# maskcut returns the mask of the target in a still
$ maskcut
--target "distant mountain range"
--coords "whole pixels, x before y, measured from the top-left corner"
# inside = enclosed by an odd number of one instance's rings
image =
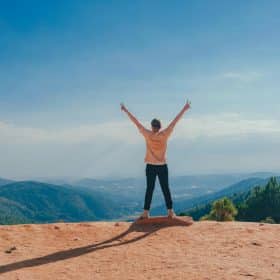
[[[249,190],[258,185],[263,185],[267,183],[270,177],[266,178],[259,178],[255,177],[253,178],[249,178],[241,181],[237,183],[218,191],[214,193],[199,196],[191,199],[187,199],[179,201],[177,201],[174,205],[174,210],[177,212],[185,212],[192,208],[196,206],[201,205],[207,204],[219,198],[226,196],[231,196],[238,193],[248,192]],[[165,204],[160,206],[156,207],[150,210],[153,215],[158,215],[166,212],[165,208]]]
[[[120,206],[115,202],[94,191],[88,192],[84,190],[38,182],[28,181],[24,181],[6,184],[0,187],[0,223],[11,223],[26,222],[30,223],[35,222],[40,223],[60,221],[66,221],[70,222],[79,221],[102,220],[106,220],[118,217],[120,215],[124,215],[128,214],[125,208]]]
[[[0,186],[6,185],[6,184],[14,182],[12,180],[4,179],[5,178],[0,178]]]
[[[254,177],[263,178],[271,176],[274,173],[266,173],[263,172],[259,173],[229,174],[219,175],[200,175],[178,176],[171,176],[169,179],[170,188],[172,195],[174,201],[178,202],[187,200],[196,197],[209,194],[214,193],[228,186],[250,177]],[[70,184],[75,186],[84,187],[90,190],[97,190],[109,197],[113,200],[126,205],[142,208],[146,187],[146,177],[144,176],[141,178],[109,179],[108,180],[94,179],[88,178],[71,182]],[[152,201],[152,208],[160,206],[164,203],[163,195],[159,183],[157,179]]]
[[[130,220],[139,215],[143,208],[145,189],[145,178],[132,178],[108,180],[92,179],[89,178],[69,183],[63,180],[61,185],[34,181],[23,181],[17,182],[5,179],[0,179],[0,224],[21,223],[38,223],[53,222],[61,220],[65,221],[122,220]],[[268,178],[272,173],[257,173],[258,177],[254,177],[246,178],[247,174],[180,176],[170,178],[170,186],[176,212],[184,212],[197,205],[205,204],[223,196],[229,196],[235,193],[243,192],[248,190],[259,184],[263,185],[267,182]],[[163,197],[158,181],[152,201],[151,211],[151,215],[166,215],[166,210]]]

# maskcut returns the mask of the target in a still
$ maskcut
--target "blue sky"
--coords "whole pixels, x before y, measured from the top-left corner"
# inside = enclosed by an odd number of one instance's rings
[[[0,176],[17,178],[43,176],[143,176],[144,141],[118,106],[121,101],[147,126],[153,117],[159,117],[165,125],[174,117],[188,99],[192,100],[192,109],[183,118],[170,141],[168,156],[173,174],[179,174],[271,170],[278,170],[276,150],[280,139],[279,111],[280,36],[280,5],[279,1],[134,1],[0,1],[0,133],[1,171]]]

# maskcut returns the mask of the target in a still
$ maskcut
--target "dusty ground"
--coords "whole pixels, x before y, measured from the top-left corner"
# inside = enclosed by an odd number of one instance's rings
[[[10,280],[67,279],[89,279],[93,280],[106,279],[120,280],[131,279],[173,279],[271,279],[280,280],[280,225],[276,225],[253,223],[229,222],[222,223],[205,221],[206,222],[197,222],[190,226],[134,225],[128,222],[118,222],[64,223],[35,225],[0,226],[0,279]],[[5,251],[15,246],[16,248],[9,253]]]

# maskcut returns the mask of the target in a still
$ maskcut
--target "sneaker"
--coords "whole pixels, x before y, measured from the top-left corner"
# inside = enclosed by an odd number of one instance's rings
[[[149,214],[148,211],[144,210],[144,212],[140,215],[139,219],[145,219],[149,218]]]
[[[176,214],[173,209],[168,209],[168,218],[175,218],[176,216]]]

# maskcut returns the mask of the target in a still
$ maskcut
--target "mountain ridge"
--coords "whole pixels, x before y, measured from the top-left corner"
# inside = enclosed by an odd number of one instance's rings
[[[13,205],[13,210],[20,214],[19,216],[30,222],[52,222],[60,220],[71,221],[79,221],[107,219],[114,214],[117,207],[114,202],[101,196],[97,193],[92,192],[88,193],[79,189],[75,189],[68,187],[32,181],[20,181],[7,184],[0,187],[0,196],[2,199],[2,204],[0,204],[0,213],[8,215],[6,210],[9,203]],[[22,211],[27,209],[29,211]]]

